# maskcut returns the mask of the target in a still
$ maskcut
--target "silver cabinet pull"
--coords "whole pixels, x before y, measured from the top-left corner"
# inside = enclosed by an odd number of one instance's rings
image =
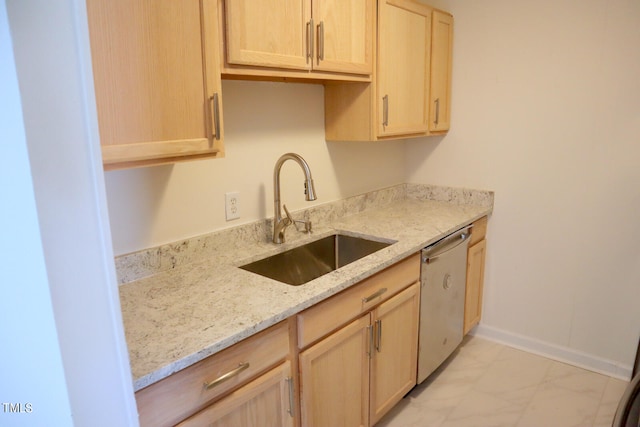
[[[362,299],[362,302],[366,304],[367,303],[377,298],[383,294],[387,291],[387,288],[382,288],[380,289],[371,295]]]
[[[313,60],[314,40],[314,30],[313,19],[312,19],[306,24],[307,34],[307,48],[306,63],[308,63]]]
[[[220,117],[219,102],[219,98],[218,93],[214,93],[209,99],[210,101],[210,105],[212,125],[212,139],[220,140],[221,135],[220,134]]]
[[[376,334],[376,351],[380,353],[381,351],[382,330],[382,320],[376,320],[375,324],[377,333]]]
[[[436,125],[439,124],[439,109],[440,103],[439,98],[436,98],[435,102],[434,100],[436,110],[435,113],[435,118],[434,122]]]
[[[383,103],[383,119],[382,123],[383,127],[389,126],[388,125],[388,95],[386,95],[382,97]]]
[[[204,384],[204,389],[209,390],[230,379],[237,375],[251,366],[248,362],[243,362],[245,363],[240,363],[238,367],[224,374],[210,382]]]
[[[372,325],[368,325],[367,328],[369,343],[368,347],[367,354],[369,358],[372,358],[373,354],[374,340],[374,329]]]
[[[289,408],[287,411],[291,417],[294,417],[294,389],[293,378],[287,376],[286,380],[288,384],[289,396]]]
[[[317,56],[318,64],[319,64],[321,60],[324,60],[324,23],[325,22],[321,21],[318,26],[318,52]]]

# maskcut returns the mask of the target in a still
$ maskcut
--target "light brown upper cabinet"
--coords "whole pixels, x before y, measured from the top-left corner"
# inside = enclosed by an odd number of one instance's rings
[[[385,0],[380,2],[378,28],[379,33],[378,42],[377,96],[376,100],[377,112],[377,137],[417,134],[426,134],[428,130],[428,106],[431,28],[431,9],[415,2],[403,0]]]
[[[425,136],[446,131],[443,125],[449,121],[449,99],[451,80],[451,63],[452,19],[451,15],[437,11],[422,3],[412,0],[379,0],[378,9],[376,70],[371,84],[359,84],[335,82],[325,82],[325,135],[327,140],[342,141],[370,141]],[[447,37],[443,37],[443,27],[435,17],[448,16],[449,22]],[[436,128],[430,125],[430,115],[436,115],[435,105],[439,108],[438,119],[440,125]],[[445,69],[444,77],[433,78],[432,74],[435,70],[440,77]],[[432,102],[433,92],[437,95],[439,102]],[[447,64],[441,65],[444,58]]]
[[[453,18],[450,14],[438,11],[434,11],[432,25],[432,43],[430,99],[431,103],[430,108],[429,129],[431,133],[440,133],[448,131],[450,126],[452,62],[453,30]]]
[[[373,70],[373,43],[375,24],[375,0],[281,0],[277,2],[270,0],[219,0],[224,16],[224,42],[225,53],[223,73],[231,75],[325,79],[336,79],[368,81]]]
[[[97,108],[104,168],[109,169],[151,165],[205,157],[220,157],[224,155],[223,145],[219,58],[218,21],[216,0],[185,1],[165,0],[87,0],[87,8]]]

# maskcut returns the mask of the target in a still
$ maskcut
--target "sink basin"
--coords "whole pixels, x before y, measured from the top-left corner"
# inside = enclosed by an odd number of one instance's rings
[[[334,234],[281,253],[242,266],[239,268],[294,286],[301,285],[386,247],[392,244],[359,237],[338,234]]]

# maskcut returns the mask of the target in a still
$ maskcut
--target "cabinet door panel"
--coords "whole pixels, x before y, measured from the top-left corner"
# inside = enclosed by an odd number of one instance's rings
[[[375,3],[371,0],[313,0],[313,10],[312,14],[316,28],[314,58],[313,68],[317,70],[328,71],[370,74],[373,68],[373,31]]]
[[[464,325],[463,334],[468,333],[471,328],[479,323],[481,315],[484,274],[485,257],[486,249],[486,240],[484,239],[468,248],[466,288],[465,301]]]
[[[285,427],[293,427],[293,418],[289,413],[291,400],[289,383],[291,375],[291,370],[289,362],[285,362],[284,364],[270,371],[234,392],[230,395],[206,408],[178,425],[180,427],[215,427],[238,426]]]
[[[447,131],[450,127],[450,103],[451,93],[452,59],[453,33],[453,16],[439,11],[433,11],[433,28],[431,68],[431,88],[430,118],[429,123],[431,132]]]
[[[390,136],[402,134],[425,134],[428,130],[428,115],[430,52],[431,22],[431,11],[427,6],[404,0],[388,0],[380,2],[378,40],[378,89],[377,93],[378,117],[378,136]]]
[[[126,162],[136,162],[221,152],[221,144],[210,137],[212,130],[209,97],[219,90],[219,76],[216,41],[209,42],[205,35],[204,23],[217,26],[216,5],[211,6],[210,0],[199,2],[176,2],[172,0],[88,0],[87,4],[97,108],[101,141],[105,166]],[[213,18],[203,17],[204,8],[214,14]],[[217,38],[215,27],[206,30]],[[205,70],[215,77],[206,77]]]
[[[311,18],[310,0],[279,0],[275,2],[271,0],[233,0],[225,2],[227,59],[230,64],[299,69],[310,69],[311,63],[307,59],[307,24]]]
[[[371,420],[372,424],[376,422],[398,402],[416,383],[417,356],[418,340],[419,292],[420,288],[418,282],[383,304],[374,311],[375,343],[375,350],[372,358],[371,377]]]
[[[370,316],[366,314],[303,352],[299,355],[302,407],[302,425],[307,427],[362,426],[368,426],[369,365],[368,356],[369,346]]]

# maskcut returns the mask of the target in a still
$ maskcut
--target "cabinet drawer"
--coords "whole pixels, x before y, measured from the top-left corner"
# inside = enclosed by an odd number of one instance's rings
[[[477,220],[473,223],[473,227],[471,229],[471,234],[469,242],[469,246],[473,245],[484,238],[486,235],[488,218],[486,216]]]
[[[420,261],[419,254],[415,254],[342,292],[308,309],[297,316],[298,322],[298,348],[304,348],[315,341],[387,299],[413,283],[419,280],[420,270]]]
[[[232,346],[137,392],[136,398],[141,426],[172,426],[203,407],[208,403],[248,381],[259,374],[284,360],[289,353],[289,333],[288,322],[285,321]],[[226,380],[221,381],[216,385],[212,383],[217,379],[222,378],[225,374],[229,374]],[[210,385],[208,390],[206,384]]]
[[[258,426],[267,424],[282,427],[293,427],[293,410],[290,406],[293,400],[292,390],[290,386],[291,376],[291,367],[289,362],[286,362],[262,375],[184,421],[175,427],[209,427],[232,426]]]

